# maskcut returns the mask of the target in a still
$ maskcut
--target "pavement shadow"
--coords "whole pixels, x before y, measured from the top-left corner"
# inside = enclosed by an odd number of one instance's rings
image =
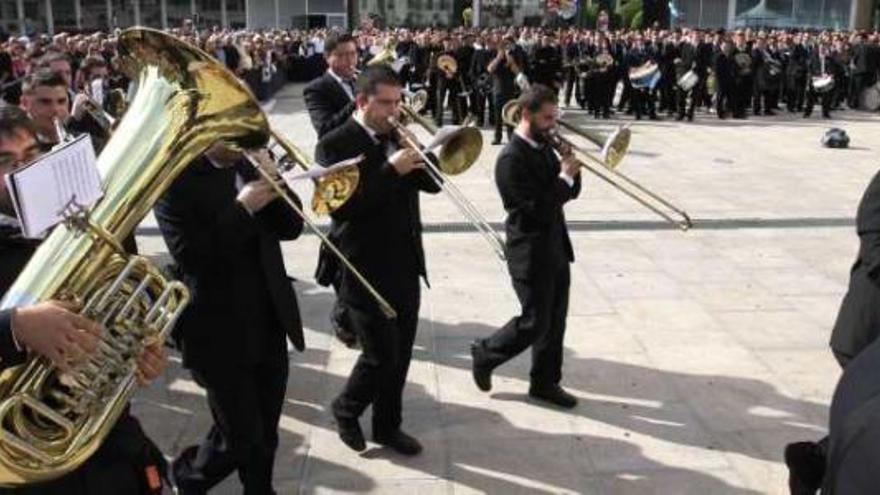
[[[783,445],[772,453],[736,440],[736,432],[744,430],[774,430],[781,438],[805,440],[819,438],[826,427],[827,405],[784,395],[772,384],[757,379],[717,375],[679,373],[600,358],[579,358],[567,350],[563,370],[563,387],[579,396],[580,402],[572,414],[670,442],[725,452],[732,452],[763,460],[780,461]],[[413,359],[435,360],[437,364],[470,371],[472,364],[468,345],[472,339],[489,335],[498,329],[481,323],[469,322],[452,325],[421,320],[420,329],[432,324],[435,341],[454,348],[432,355],[424,351],[419,352]],[[493,376],[516,379],[523,383],[523,394],[495,393],[490,397],[504,401],[530,401],[526,393],[529,381],[530,356],[520,356],[494,371]],[[731,433],[720,438],[714,437],[712,431]],[[584,393],[603,398],[599,399],[584,397]]]
[[[422,386],[410,380],[405,391],[404,428],[423,441],[427,450],[419,457],[405,458],[385,448],[372,447],[360,456],[366,459],[383,459],[440,479],[453,480],[477,491],[488,493],[557,493],[561,490],[579,492],[656,493],[657,487],[676,479],[676,486],[694,487],[693,493],[720,493],[743,494],[758,493],[732,486],[723,480],[700,471],[665,465],[646,456],[638,445],[632,442],[589,435],[554,434],[513,424],[502,414],[492,409],[438,400]],[[326,370],[331,354],[329,349],[314,348],[292,356],[293,362],[288,390],[288,403],[298,405],[284,412],[297,420],[335,433],[335,427],[328,411],[330,402],[343,387],[347,377],[348,367],[333,374]],[[327,317],[334,298],[332,293],[316,290],[313,283],[298,281],[298,294],[306,326],[326,338],[332,334]],[[429,322],[422,320],[413,359],[429,360],[437,365],[470,368],[469,359],[446,355],[428,354]],[[342,478],[335,465],[310,466],[308,480],[318,486],[324,485],[323,480]],[[617,467],[608,467],[605,459],[620,460],[638,469],[638,476],[618,476]],[[368,439],[370,434],[370,412],[360,420]],[[362,491],[369,488],[354,481],[345,487],[350,491]],[[467,333],[487,332],[489,327],[476,328],[468,324]],[[661,438],[665,435],[658,431],[654,435]],[[311,485],[307,484],[301,488],[309,490]]]

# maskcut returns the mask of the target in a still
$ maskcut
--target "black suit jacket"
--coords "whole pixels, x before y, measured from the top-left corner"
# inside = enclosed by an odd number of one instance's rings
[[[6,293],[30,259],[40,242],[22,238],[19,229],[10,227],[0,227],[0,293]],[[16,348],[12,335],[11,324],[12,310],[0,311],[0,370],[24,362],[27,353]]]
[[[829,418],[829,437],[827,471],[824,477],[823,495],[858,495],[875,493],[880,474],[880,382],[876,379],[880,371],[880,342],[874,342],[847,366],[837,386],[831,404]]]
[[[574,254],[564,216],[563,204],[579,195],[581,186],[579,174],[575,179],[574,185],[570,186],[559,177],[560,161],[549,145],[537,150],[515,133],[498,157],[495,172],[496,181],[507,216],[505,223],[506,231],[506,250],[509,272],[514,279],[528,279],[545,275],[562,265],[574,261]]]
[[[316,131],[319,139],[332,130],[343,124],[351,115],[355,108],[355,102],[349,98],[345,91],[328,71],[325,74],[308,84],[302,91],[312,124]]]
[[[859,205],[856,220],[856,229],[859,237],[860,245],[857,258],[851,270],[848,290],[843,299],[831,337],[831,346],[834,351],[849,357],[854,357],[875,340],[880,330],[880,172],[869,183]]]
[[[350,117],[347,122],[321,139],[316,148],[316,161],[324,166],[363,154],[365,158],[360,164],[360,182],[356,194],[332,214],[331,239],[354,265],[391,304],[397,311],[418,309],[419,275],[427,279],[420,215],[419,191],[434,193],[439,192],[439,188],[424,171],[416,171],[403,176],[398,175],[387,159],[390,154],[384,144],[374,142],[365,129]],[[337,293],[339,298],[346,303],[365,311],[378,311],[372,298],[348,270],[341,269],[341,278]],[[320,263],[334,264],[333,255],[322,249]]]
[[[295,239],[302,231],[302,220],[280,200],[275,200],[252,217],[237,200],[236,169],[217,169],[207,159],[201,158],[195,161],[172,185],[155,206],[154,210],[160,229],[171,254],[177,264],[178,274],[190,290],[192,298],[175,329],[175,336],[182,345],[185,365],[198,369],[204,366],[283,357],[286,353],[285,334],[298,350],[304,349],[302,326],[296,297],[285,271],[279,240]],[[249,179],[253,171],[243,166],[237,168],[239,174]]]

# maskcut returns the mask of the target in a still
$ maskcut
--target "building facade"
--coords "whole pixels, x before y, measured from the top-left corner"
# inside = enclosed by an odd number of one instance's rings
[[[462,24],[461,12],[469,0],[0,0],[0,28],[9,33],[109,30],[135,25],[163,28],[178,26],[187,18],[194,19],[199,27],[218,26],[236,28],[275,28],[336,26],[352,28],[368,17],[377,18],[382,26],[457,26]],[[872,29],[878,16],[874,11],[874,0],[671,0],[672,25],[708,28],[734,28],[748,26],[800,27],[843,29]],[[538,24],[544,19],[546,0],[473,0],[474,22],[482,26]],[[593,0],[581,0],[585,6]]]

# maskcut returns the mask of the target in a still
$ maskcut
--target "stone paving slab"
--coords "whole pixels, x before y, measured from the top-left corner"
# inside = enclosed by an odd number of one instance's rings
[[[877,168],[878,116],[842,111],[839,121],[805,120],[787,115],[743,121],[721,121],[703,114],[695,123],[614,121],[597,124],[605,130],[620,122],[633,125],[632,151],[619,169],[687,210],[696,223],[692,231],[682,234],[594,177],[586,177],[583,196],[566,207],[578,260],[572,267],[571,307],[566,339],[564,384],[582,401],[573,412],[536,405],[526,396],[530,358],[524,354],[497,371],[492,394],[479,393],[470,379],[468,343],[497,329],[519,310],[505,270],[479,235],[469,228],[446,197],[422,197],[426,252],[432,288],[424,291],[419,332],[405,396],[405,427],[425,443],[425,455],[409,460],[372,445],[362,456],[351,452],[337,439],[327,406],[341,387],[357,355],[332,338],[327,316],[334,296],[312,282],[318,244],[313,234],[283,245],[288,273],[297,278],[296,287],[306,326],[307,351],[293,354],[275,475],[278,493],[347,493],[468,494],[472,493],[727,494],[785,493],[785,469],[780,455],[786,442],[821,437],[826,427],[827,409],[839,371],[826,345],[858,243],[852,223],[860,195]],[[136,397],[134,410],[168,457],[200,439],[211,423],[203,394],[174,356],[168,374]],[[471,170],[453,180],[493,224],[503,221],[503,212],[493,180],[494,159],[501,147],[490,146],[491,134],[486,132],[483,156]],[[301,86],[291,85],[268,106],[273,125],[311,155],[316,141],[301,101]],[[163,259],[166,249],[150,217],[142,225],[138,241],[143,252]],[[822,132],[832,126],[844,127],[852,138],[852,150],[828,150],[817,144]],[[238,493],[241,487],[233,475],[213,492]],[[597,125],[575,111],[566,118]]]

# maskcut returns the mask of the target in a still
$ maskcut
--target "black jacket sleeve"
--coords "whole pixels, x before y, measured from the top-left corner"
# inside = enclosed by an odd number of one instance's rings
[[[14,309],[0,311],[0,369],[4,369],[24,362],[27,354],[25,350],[19,350],[14,341],[12,329],[12,316]]]
[[[581,182],[579,174],[575,179],[574,186],[569,186],[561,177],[554,180],[550,190],[546,191],[539,182],[530,176],[528,167],[522,166],[521,161],[525,158],[511,153],[503,153],[499,158],[496,170],[496,180],[502,197],[506,206],[510,209],[515,209],[537,224],[546,225],[554,221],[553,210],[579,195]]]
[[[355,109],[355,102],[351,101],[344,107],[340,110],[335,110],[333,105],[325,91],[322,91],[322,85],[318,84],[310,84],[304,89],[303,94],[305,102],[312,124],[316,131],[319,137],[340,126],[351,116]]]

